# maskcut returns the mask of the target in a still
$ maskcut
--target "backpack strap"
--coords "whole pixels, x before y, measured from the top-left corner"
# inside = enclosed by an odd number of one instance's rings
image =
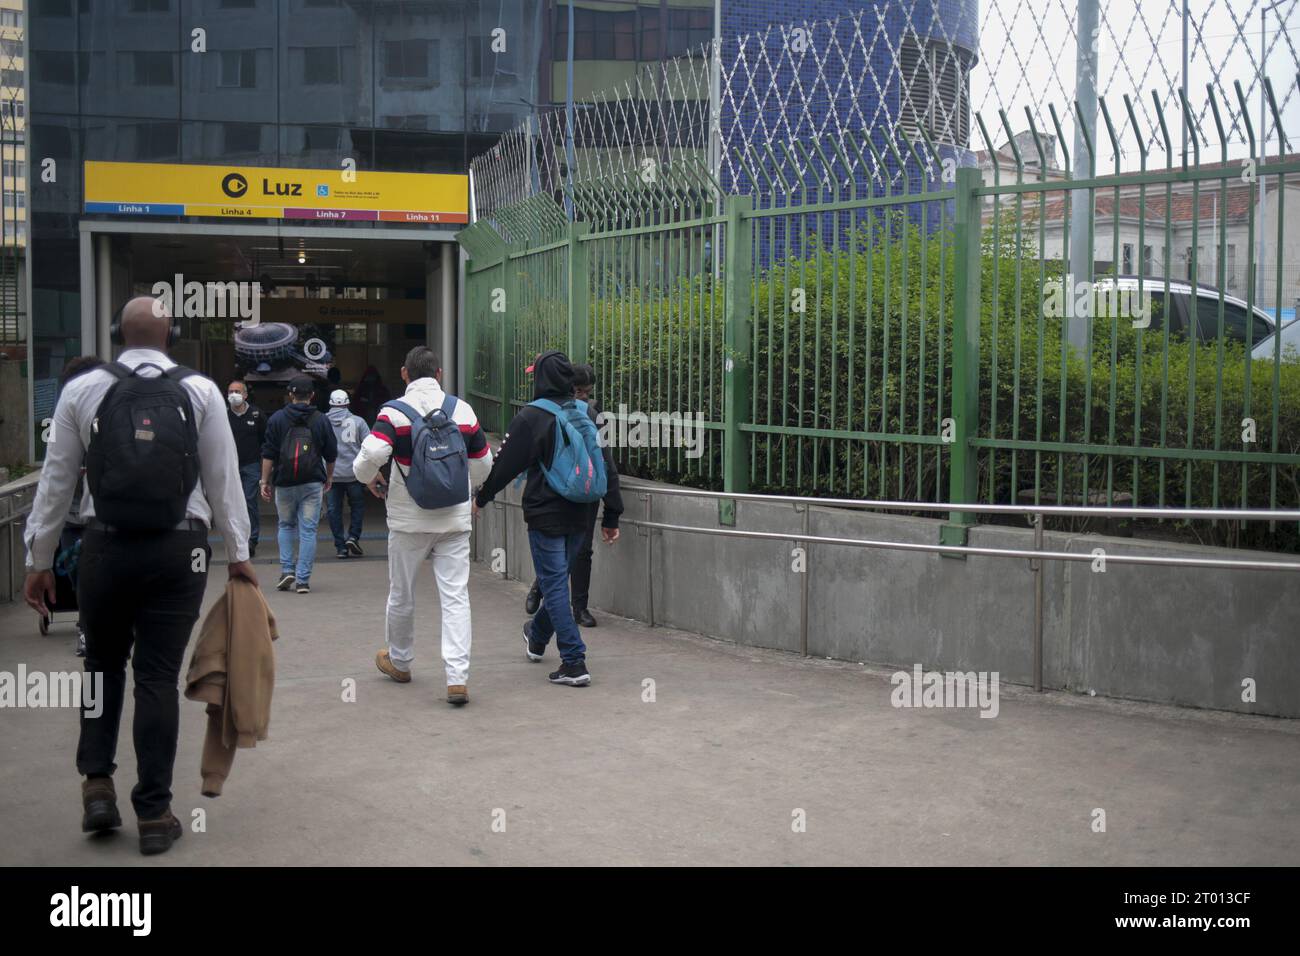
[[[441,406],[441,410],[449,423],[454,422],[454,413],[457,402],[457,397],[448,393],[444,393],[444,399]]]
[[[394,408],[407,417],[409,422],[413,425],[415,421],[423,418],[412,406],[405,402],[397,399],[392,399],[382,405],[381,409],[389,407]]]
[[[103,370],[108,372],[120,380],[128,378],[134,374],[134,370],[120,362],[114,361],[100,366]]]
[[[557,403],[550,399],[544,398],[539,398],[527,403],[531,406],[536,407],[548,412],[554,416],[559,416],[562,410],[561,406]]]
[[[193,369],[180,365],[176,365],[168,369],[161,369],[163,375],[175,381],[179,382],[185,378],[198,373]]]

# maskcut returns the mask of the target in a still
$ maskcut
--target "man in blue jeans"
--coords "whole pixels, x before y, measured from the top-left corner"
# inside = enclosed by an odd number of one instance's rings
[[[311,379],[304,375],[291,380],[289,388],[290,403],[269,418],[262,450],[262,497],[271,501],[273,487],[278,519],[278,541],[282,575],[276,589],[285,592],[293,586],[299,594],[307,594],[315,556],[317,532],[324,494],[330,487],[338,448],[334,432],[328,420],[313,405],[314,387]],[[295,538],[298,543],[296,564],[294,556]]]
[[[569,583],[571,565],[586,539],[589,505],[568,500],[551,489],[540,467],[553,461],[556,418],[543,409],[528,405],[521,409],[508,426],[506,437],[489,475],[474,498],[473,514],[483,508],[518,475],[527,471],[522,503],[536,577],[543,596],[543,606],[523,627],[527,659],[540,662],[553,634],[562,660],[560,668],[548,676],[552,683],[574,686],[589,686],[591,679],[586,663],[586,648],[573,615]],[[534,399],[547,398],[561,405],[574,400],[574,369],[562,351],[543,352],[526,371],[534,374]],[[602,519],[602,538],[611,545],[619,538],[618,513],[605,509]]]

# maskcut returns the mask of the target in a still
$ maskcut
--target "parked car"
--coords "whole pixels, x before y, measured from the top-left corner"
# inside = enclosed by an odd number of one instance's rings
[[[1284,326],[1279,332],[1272,334],[1253,347],[1252,358],[1272,360],[1275,355],[1276,344],[1275,335],[1281,337],[1281,357],[1284,362],[1293,362],[1300,361],[1300,320],[1296,320]]]
[[[1094,285],[1099,296],[1117,282],[1119,294],[1149,296],[1152,314],[1148,332],[1162,331],[1167,316],[1171,337],[1185,337],[1188,329],[1194,327],[1199,341],[1205,343],[1217,342],[1220,301],[1220,292],[1217,288],[1198,284],[1195,288],[1186,280],[1168,280],[1168,303],[1166,303],[1166,279],[1159,277],[1120,276],[1099,278]],[[1247,343],[1247,315],[1253,315],[1253,331],[1250,337],[1252,347],[1273,333],[1276,324],[1273,318],[1257,307],[1249,310],[1245,300],[1224,293],[1222,297],[1224,337],[1226,341]]]

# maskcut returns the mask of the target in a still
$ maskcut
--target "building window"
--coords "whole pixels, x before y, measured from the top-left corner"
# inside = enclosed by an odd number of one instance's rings
[[[965,147],[969,141],[969,87],[970,53],[943,43],[927,42],[924,46],[918,38],[912,37],[901,40],[898,56],[899,78],[899,123],[910,137],[920,139],[919,133],[923,129],[937,142]]]
[[[437,118],[424,114],[408,114],[406,115],[390,115],[382,117],[381,124],[385,128],[396,129],[420,130],[425,131],[438,129]]]
[[[578,60],[634,60],[636,56],[635,44],[637,11],[611,11],[574,8],[574,58]],[[568,7],[557,6],[554,21],[554,47],[557,61],[567,59],[568,41]]]
[[[384,77],[391,79],[406,79],[429,80],[433,75],[430,69],[436,67],[436,41],[422,38],[390,40],[384,42]]]
[[[256,77],[256,51],[250,50],[222,51],[220,55],[220,71],[219,86],[229,88],[255,88],[257,84]]]
[[[260,152],[261,140],[261,127],[255,124],[237,123],[224,123],[223,128],[224,153],[229,154],[251,154]]]
[[[39,52],[33,59],[32,67],[33,77],[36,82],[57,85],[74,85],[76,80],[75,67],[75,61],[64,52]]]
[[[1147,244],[1143,248],[1143,276],[1151,276],[1156,274],[1153,256],[1153,247]]]
[[[1124,243],[1122,247],[1122,263],[1121,274],[1126,275],[1131,275],[1135,273],[1134,264],[1134,246],[1130,243]]]
[[[20,11],[4,9],[0,11],[0,26],[7,27],[16,27],[22,25],[22,17]],[[70,15],[70,10],[69,13],[63,15]]]
[[[336,46],[303,48],[303,85],[338,85],[341,81],[341,49]]]
[[[157,123],[142,123],[134,125],[135,143],[134,160],[172,159],[177,158],[179,151],[179,142],[178,123],[159,122]]]
[[[133,78],[135,86],[158,87],[174,86],[173,54],[165,51],[138,51],[133,53]]]

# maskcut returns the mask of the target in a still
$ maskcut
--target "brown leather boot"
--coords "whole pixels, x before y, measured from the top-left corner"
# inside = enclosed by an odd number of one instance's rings
[[[462,706],[467,703],[469,699],[466,685],[448,685],[447,690],[447,702],[455,706]]]
[[[140,852],[145,855],[156,855],[167,851],[183,834],[183,829],[179,820],[168,810],[164,816],[158,819],[148,821],[142,820],[138,821]]]
[[[399,683],[406,683],[411,681],[411,674],[409,670],[402,670],[390,659],[388,648],[383,648],[377,654],[375,660],[377,668],[393,680]]]
[[[117,807],[114,783],[111,777],[86,778],[82,782],[83,806],[83,815],[82,828],[83,832],[102,832],[122,826],[122,820]]]

